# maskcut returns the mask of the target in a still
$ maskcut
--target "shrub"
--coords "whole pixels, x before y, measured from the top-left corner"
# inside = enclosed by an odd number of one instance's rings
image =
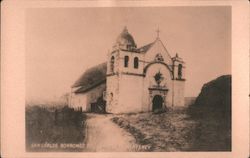
[[[32,143],[82,143],[84,140],[84,131],[85,126],[86,116],[82,113],[66,106],[58,109],[56,107],[52,112],[50,108],[41,107],[37,106],[36,106],[26,108],[26,146],[28,150],[32,150],[30,147]]]

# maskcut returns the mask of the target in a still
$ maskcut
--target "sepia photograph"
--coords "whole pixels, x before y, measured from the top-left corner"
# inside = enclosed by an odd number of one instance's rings
[[[173,1],[149,0],[139,0],[133,1],[121,0],[98,0],[94,1],[84,0],[37,0],[7,1],[1,3],[1,99],[0,157],[47,158],[152,158],[248,158],[250,154],[250,138],[249,131],[250,127],[249,84],[249,52],[250,48],[249,31],[249,2],[245,0],[205,0],[177,0]]]
[[[82,7],[74,8],[29,8],[25,10],[25,131],[25,148],[27,152],[176,152],[197,151],[202,152],[213,151],[232,152],[232,62],[231,39],[232,35],[232,6],[168,6],[146,7],[96,7],[86,8]]]

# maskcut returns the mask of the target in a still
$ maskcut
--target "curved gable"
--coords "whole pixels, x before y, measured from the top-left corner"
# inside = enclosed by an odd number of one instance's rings
[[[159,64],[165,66],[169,71],[171,78],[172,79],[173,79],[173,75],[172,68],[170,66],[163,62],[152,62],[147,65],[145,67],[143,71],[144,74],[146,75],[148,69],[155,64]]]
[[[145,61],[147,62],[151,62],[155,61],[156,57],[160,55],[161,55],[163,59],[163,63],[164,62],[168,65],[172,65],[172,59],[169,53],[163,44],[160,39],[157,39],[151,46],[151,48],[146,52],[145,57]]]
[[[171,86],[172,81],[173,77],[172,73],[169,69],[165,64],[161,63],[157,62],[159,63],[154,63],[149,65],[146,70],[145,75],[145,83],[147,86],[145,87],[153,87],[157,86],[156,79],[155,81],[155,77],[159,72],[162,76],[162,80],[160,84],[161,87],[166,87],[170,88]]]

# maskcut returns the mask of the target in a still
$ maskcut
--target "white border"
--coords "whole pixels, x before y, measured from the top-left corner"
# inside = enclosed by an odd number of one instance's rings
[[[249,154],[249,100],[248,96],[249,92],[249,28],[249,22],[248,2],[246,1],[184,1],[122,1],[69,1],[35,1],[6,1],[2,1],[2,6],[1,22],[2,26],[1,35],[2,42],[1,53],[1,112],[1,149],[3,157],[91,157],[100,157],[104,158],[111,157],[142,157],[146,158],[157,157],[166,157],[171,158],[175,157],[182,158],[237,158],[247,158]],[[233,104],[232,109],[232,128],[232,152],[174,152],[146,153],[142,152],[138,153],[114,153],[110,152],[96,153],[68,153],[64,152],[42,153],[25,153],[25,131],[24,127],[25,109],[25,54],[25,9],[28,8],[78,7],[130,7],[161,6],[213,6],[215,5],[223,6],[228,5],[232,6],[232,81],[233,85],[232,92],[232,100]]]

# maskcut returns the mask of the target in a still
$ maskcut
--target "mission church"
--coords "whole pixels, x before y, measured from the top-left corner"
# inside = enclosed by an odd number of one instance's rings
[[[171,57],[168,51],[159,37],[159,31],[157,31],[157,37],[153,42],[138,48],[133,37],[129,32],[127,28],[125,27],[118,37],[110,52],[108,54],[107,62],[95,66],[85,71],[76,82],[72,86],[69,105],[74,108],[77,108],[87,112],[128,113],[147,112],[166,109],[179,106],[184,106],[185,73],[185,62],[177,54],[173,57]]]

